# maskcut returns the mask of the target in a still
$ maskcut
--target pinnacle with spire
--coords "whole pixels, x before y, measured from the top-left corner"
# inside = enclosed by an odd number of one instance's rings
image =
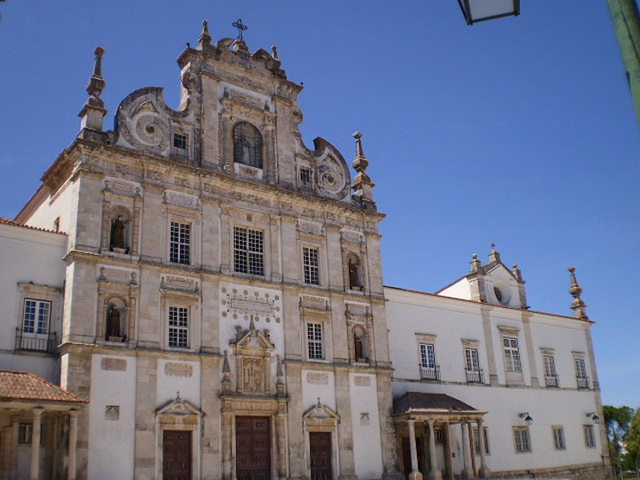
[[[202,30],[198,40],[199,40],[199,46],[202,48],[211,44],[212,37],[211,36],[208,29],[208,20],[204,19],[202,23]]]
[[[97,46],[94,51],[95,58],[92,75],[89,80],[86,86],[86,90],[89,96],[79,114],[82,120],[81,127],[84,131],[85,127],[92,130],[102,131],[102,124],[103,118],[107,112],[104,107],[104,103],[100,97],[106,83],[102,76],[102,56],[105,51],[103,47]]]
[[[363,135],[361,132],[357,131],[352,135],[356,140],[356,156],[352,164],[357,173],[352,188],[354,190],[356,199],[359,201],[364,208],[375,210],[375,204],[372,198],[372,189],[375,185],[371,181],[370,177],[365,172],[368,166],[368,161],[363,152],[362,142],[361,139]]]
[[[571,284],[569,292],[574,298],[570,308],[574,311],[574,317],[585,320],[589,319],[586,313],[586,304],[582,300],[580,296],[582,292],[582,288],[578,284],[575,274],[575,267],[569,267],[568,270],[570,272],[571,280]]]

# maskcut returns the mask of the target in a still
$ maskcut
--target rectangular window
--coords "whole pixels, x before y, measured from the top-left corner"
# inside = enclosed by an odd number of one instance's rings
[[[312,186],[312,176],[311,169],[305,167],[301,167],[300,170],[300,179],[301,185],[308,187]]]
[[[170,251],[169,259],[171,263],[190,264],[190,243],[191,225],[186,223],[171,222],[170,227]]]
[[[319,285],[320,283],[319,272],[318,249],[305,247],[303,249],[303,259],[304,277],[304,281],[306,284]]]
[[[178,133],[174,133],[173,140],[173,146],[172,150],[174,154],[176,154],[180,156],[187,157],[188,136],[186,134]]]
[[[189,309],[185,307],[176,307],[170,306],[169,311],[168,346],[176,348],[189,348]]]
[[[564,433],[563,427],[552,427],[554,441],[554,445],[556,450],[564,450],[566,449]]]
[[[234,243],[234,271],[237,272],[263,276],[264,274],[264,249],[263,232],[241,227],[234,227],[233,239]]]
[[[503,344],[505,359],[505,364],[507,372],[522,372],[521,366],[518,343],[518,339],[514,337],[503,337]]]
[[[584,428],[585,446],[588,448],[595,448],[596,446],[596,442],[593,425],[584,425],[583,428]]]
[[[586,366],[584,358],[574,358],[575,370],[576,375],[577,385],[579,389],[588,389],[589,387],[588,378],[586,372]]]
[[[444,434],[442,429],[440,428],[436,428],[438,429],[434,429],[434,433],[435,441],[436,444],[444,444]]]
[[[529,433],[529,429],[525,427],[519,427],[514,429],[514,433],[515,447],[516,453],[526,453],[531,452],[531,447]]]
[[[466,370],[470,372],[477,372],[480,370],[479,365],[478,349],[469,348],[465,348],[465,360]]]
[[[308,356],[309,359],[324,359],[323,344],[323,327],[322,323],[316,322],[309,322],[307,325],[307,334]]]
[[[558,377],[556,372],[555,361],[554,357],[551,355],[543,355],[544,366],[546,387],[558,387]]]
[[[421,366],[424,368],[436,368],[435,348],[433,344],[428,344],[422,343],[420,344]]]
[[[480,455],[480,440],[478,436],[478,429],[474,427],[473,432],[473,438],[475,450],[476,455]],[[485,448],[485,454],[490,454],[489,444],[488,439],[488,432],[486,427],[483,427],[484,444]]]
[[[19,444],[30,444],[32,441],[33,426],[32,423],[19,423],[18,439]]]
[[[24,303],[23,326],[23,333],[42,334],[47,334],[49,330],[51,302],[31,299],[25,299]]]

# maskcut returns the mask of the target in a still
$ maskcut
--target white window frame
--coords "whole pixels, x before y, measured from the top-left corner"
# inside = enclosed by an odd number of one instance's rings
[[[420,363],[421,367],[426,368],[437,368],[437,363],[435,351],[435,344],[433,343],[422,342],[419,344],[420,354]]]
[[[514,442],[515,452],[519,454],[522,453],[531,453],[532,451],[529,427],[514,427]]]
[[[324,361],[326,358],[326,351],[324,339],[325,338],[324,323],[319,321],[307,321],[305,327],[306,348],[308,360],[315,361]]]
[[[53,302],[49,300],[44,300],[27,297],[23,299],[22,333],[32,337],[41,336],[46,336],[50,333]],[[33,318],[27,319],[28,311],[28,303],[33,305]],[[43,316],[41,309],[46,306],[46,312]],[[28,327],[27,325],[28,320],[30,325]],[[30,308],[28,312],[32,312]]]
[[[585,442],[585,447],[588,448],[596,448],[596,438],[593,425],[583,425],[583,429]]]
[[[478,349],[473,347],[464,347],[465,363],[465,367],[466,371],[471,372],[480,372],[479,355]]]
[[[169,305],[167,312],[167,344],[168,348],[175,349],[187,350],[191,348],[191,312],[189,306],[179,305]],[[176,339],[172,344],[172,334]]]
[[[544,372],[545,376],[556,376],[557,374],[556,368],[555,365],[555,358],[553,355],[549,354],[544,354],[543,356],[543,360]]]
[[[477,427],[473,429],[473,439],[475,451],[475,455],[480,455],[480,444],[478,434],[478,429]],[[488,433],[488,428],[483,425],[482,429],[484,436],[485,454],[490,456],[490,451]]]
[[[507,372],[522,373],[522,365],[520,353],[518,337],[510,335],[502,335],[502,345],[504,354],[505,368]]]
[[[320,285],[320,252],[318,247],[302,246],[303,268],[303,279],[305,284],[312,285]]]
[[[557,450],[566,450],[566,444],[564,432],[564,428],[561,426],[552,426],[552,431],[554,443],[554,448]]]
[[[233,272],[265,277],[265,238],[264,231],[262,230],[239,225],[233,225],[232,232]],[[242,245],[238,242],[245,243]]]
[[[178,219],[171,219],[169,223],[169,262],[174,264],[185,265],[190,265],[192,261],[192,249],[193,227],[191,222],[176,220]],[[188,239],[182,238],[185,234],[184,230],[187,230]],[[174,238],[174,229],[175,227],[177,236]]]

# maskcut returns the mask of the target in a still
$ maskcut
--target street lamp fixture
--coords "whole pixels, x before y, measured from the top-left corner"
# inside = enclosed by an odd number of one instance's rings
[[[600,417],[594,412],[588,412],[590,413],[586,413],[586,417],[590,419],[594,424],[598,424],[600,419]]]
[[[458,0],[458,2],[468,25],[472,25],[478,22],[509,16],[517,16],[520,12],[520,0]]]
[[[524,412],[522,413],[518,414],[519,418],[523,419],[525,423],[529,426],[533,424],[533,419],[530,415],[529,412]]]

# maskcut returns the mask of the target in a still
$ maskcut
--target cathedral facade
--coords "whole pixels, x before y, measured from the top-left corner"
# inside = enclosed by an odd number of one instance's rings
[[[384,218],[374,203],[360,132],[354,134],[353,178],[343,155],[326,140],[317,138],[312,149],[304,145],[298,127],[303,118],[296,99],[303,87],[288,80],[275,50],[250,52],[243,39],[223,39],[214,44],[205,22],[196,48],[188,47],[178,58],[182,88],[181,103],[176,111],[166,105],[160,88],[140,88],[124,99],[116,110],[114,131],[104,130],[102,48],[96,48],[93,74],[87,86],[89,97],[81,111],[82,131],[45,172],[42,185],[20,212],[11,228],[39,227],[65,258],[52,287],[39,289],[18,278],[25,291],[11,320],[18,333],[43,323],[45,314],[58,328],[35,372],[79,397],[69,404],[71,422],[60,420],[51,427],[69,442],[64,462],[56,463],[50,454],[30,463],[31,478],[40,478],[139,479],[345,479],[486,477],[497,470],[518,476],[536,470],[552,473],[545,455],[518,457],[532,441],[520,428],[503,427],[509,416],[490,423],[495,398],[517,410],[509,395],[535,403],[534,389],[551,405],[535,348],[547,353],[560,346],[533,343],[522,279],[495,260],[490,270],[475,263],[475,272],[441,292],[446,300],[383,286],[378,224]],[[596,478],[605,471],[606,446],[596,425],[590,451],[553,462],[577,478]],[[585,338],[577,347],[590,372],[595,370],[587,322],[566,317],[565,323]],[[465,360],[464,377],[446,376],[435,358],[453,356],[450,337],[456,337],[455,355]],[[16,433],[31,420],[29,411],[0,420],[4,440],[11,438],[20,448]],[[588,389],[572,388],[584,408],[602,417],[598,391],[592,383]],[[8,478],[20,478],[22,468],[7,454],[0,465]],[[448,309],[464,318],[439,326],[436,311]],[[0,360],[3,368],[18,369],[21,361]],[[516,438],[515,451],[496,436]],[[28,437],[32,454],[40,449],[34,435]],[[515,341],[508,351],[492,342]],[[38,350],[15,345],[14,354]],[[493,279],[480,290],[478,276]],[[491,307],[503,320],[489,321]],[[516,361],[526,351],[532,363]],[[480,304],[487,311],[471,313]]]

